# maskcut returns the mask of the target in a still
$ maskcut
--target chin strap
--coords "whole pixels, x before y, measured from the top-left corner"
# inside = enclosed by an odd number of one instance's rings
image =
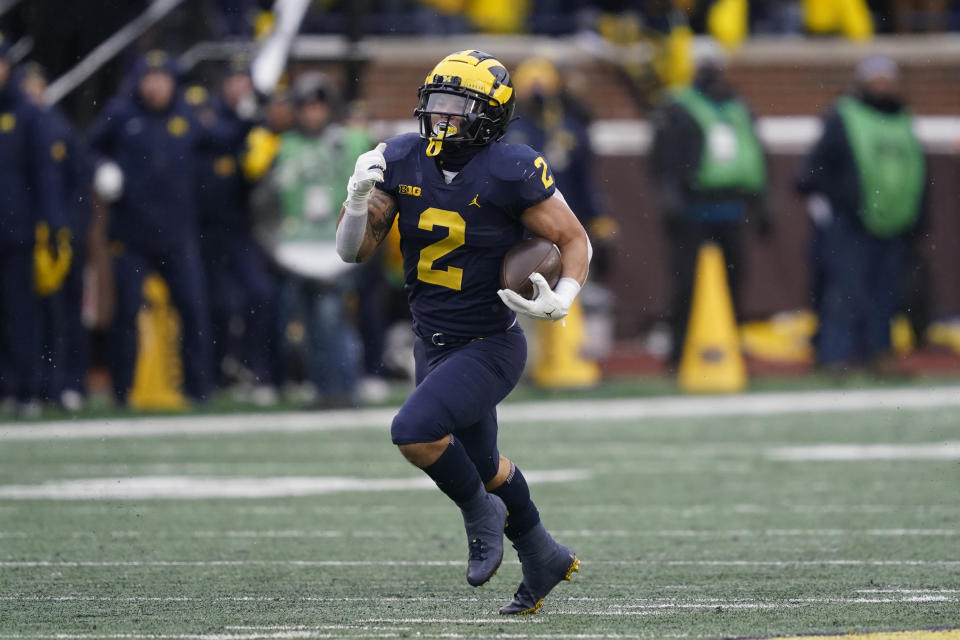
[[[433,137],[429,138],[429,143],[426,150],[427,157],[436,157],[441,151],[443,142],[447,136],[455,135],[458,130],[455,126],[448,122],[439,122],[435,128],[435,132]]]

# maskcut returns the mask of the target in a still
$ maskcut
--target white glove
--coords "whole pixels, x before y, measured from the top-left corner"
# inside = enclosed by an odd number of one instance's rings
[[[829,225],[832,221],[833,217],[832,208],[827,197],[821,194],[817,193],[809,196],[806,202],[808,214],[817,228],[823,228]]]
[[[506,306],[518,313],[534,318],[549,319],[553,321],[561,320],[567,315],[574,299],[579,292],[581,286],[574,278],[561,278],[552,291],[543,276],[536,272],[528,276],[536,289],[536,294],[533,299],[527,300],[512,290],[506,289],[498,289],[498,295]]]
[[[107,161],[100,164],[95,171],[93,184],[94,190],[105,202],[112,203],[119,199],[123,192],[123,187],[124,179],[123,172],[117,164],[111,161]]]
[[[349,180],[347,188],[348,195],[347,208],[362,208],[366,212],[366,202],[376,183],[383,182],[386,165],[384,154],[387,144],[382,142],[377,145],[375,149],[361,154],[357,159],[354,173]]]
[[[338,253],[344,262],[353,263],[358,261],[358,254],[366,233],[368,210],[367,202],[375,184],[383,181],[386,164],[384,153],[387,143],[381,142],[372,150],[360,155],[356,162],[354,173],[349,180],[347,188],[348,196],[344,204],[345,214],[337,226],[336,245]]]

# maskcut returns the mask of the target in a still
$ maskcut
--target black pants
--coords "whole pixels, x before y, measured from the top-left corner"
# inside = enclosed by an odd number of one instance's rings
[[[683,351],[692,299],[698,253],[703,242],[713,241],[719,245],[723,253],[735,313],[739,316],[739,296],[742,270],[741,225],[739,221],[714,223],[683,219],[675,219],[666,222],[666,234],[668,243],[669,277],[671,281],[670,307],[668,311],[672,340],[669,364],[674,367],[678,365]]]
[[[21,402],[39,399],[41,391],[41,376],[43,357],[43,313],[42,300],[34,293],[34,263],[32,247],[23,245],[0,248],[0,395],[12,397]]]
[[[156,270],[167,283],[172,301],[180,316],[181,330],[181,351],[185,392],[194,401],[207,400],[211,389],[212,343],[205,273],[198,246],[195,242],[185,241],[179,249],[164,252],[128,247],[114,257],[114,276],[116,284],[116,308],[111,328],[111,368],[115,396],[119,403],[125,404],[134,382],[135,367],[138,354],[138,337],[137,318],[142,302],[143,281],[148,274]]]

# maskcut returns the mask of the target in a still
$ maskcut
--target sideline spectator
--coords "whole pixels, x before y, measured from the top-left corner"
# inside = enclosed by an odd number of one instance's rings
[[[89,337],[82,321],[83,275],[87,253],[86,236],[91,217],[88,187],[90,183],[86,152],[69,122],[56,107],[46,107],[44,100],[47,82],[44,69],[35,63],[24,66],[21,83],[23,91],[34,104],[45,110],[54,142],[51,148],[51,156],[60,170],[63,211],[73,240],[71,264],[62,289],[44,300],[45,353],[43,383],[45,397],[55,401],[68,410],[75,411],[83,407],[86,394],[86,373],[89,356]]]
[[[42,300],[60,289],[71,260],[70,234],[64,214],[60,170],[57,164],[58,149],[46,114],[25,97],[13,79],[12,62],[8,59],[9,41],[0,34],[0,390],[21,416],[34,417],[41,413],[40,399],[43,350],[43,319]]]
[[[319,395],[319,402],[326,407],[348,405],[354,402],[360,361],[359,342],[347,318],[344,296],[355,290],[357,270],[339,260],[335,246],[336,220],[340,205],[346,197],[345,184],[352,173],[354,158],[369,148],[369,138],[365,133],[343,127],[336,122],[334,97],[326,77],[317,72],[299,77],[293,90],[297,111],[296,128],[283,134],[270,173],[262,184],[257,198],[262,208],[272,200],[272,208],[280,215],[268,236],[270,251],[284,272],[282,290],[281,327],[287,327],[294,318],[301,318],[306,346],[307,376]],[[263,196],[263,189],[274,197]]]
[[[770,211],[766,201],[767,171],[764,152],[756,135],[749,110],[727,80],[722,62],[714,57],[699,63],[692,86],[672,91],[667,103],[654,114],[655,137],[649,162],[660,205],[669,253],[669,272],[672,282],[669,316],[672,337],[669,361],[674,368],[679,362],[685,339],[699,250],[704,242],[716,242],[723,251],[734,308],[738,310],[742,272],[741,230],[745,222],[752,222],[761,236],[770,232]]]
[[[200,153],[198,161],[198,211],[202,254],[209,285],[215,373],[222,383],[239,383],[248,388],[243,394],[256,404],[264,406],[275,404],[278,368],[277,357],[277,286],[261,247],[253,240],[249,203],[249,186],[238,165],[245,141],[238,138],[231,147],[218,150],[206,149]],[[236,129],[243,125],[237,111],[252,94],[252,86],[245,59],[231,62],[217,95],[210,96],[202,86],[191,87],[185,94],[188,102],[194,105],[202,123]]]
[[[909,245],[922,229],[927,179],[924,155],[913,130],[913,120],[901,98],[899,69],[892,59],[876,54],[862,60],[856,68],[854,94],[841,98],[823,120],[823,133],[809,154],[797,182],[798,191],[807,197],[808,211],[815,226],[812,270],[814,283],[822,287],[813,293],[821,324],[816,341],[817,363],[828,370],[842,372],[862,361],[882,372],[890,371],[890,321],[898,307]]]
[[[195,402],[205,402],[211,390],[211,335],[205,274],[200,254],[196,206],[197,153],[204,148],[229,149],[236,139],[246,133],[246,124],[236,129],[202,126],[176,91],[177,77],[172,59],[163,51],[151,51],[136,63],[125,90],[110,102],[90,132],[90,146],[105,161],[97,170],[98,193],[112,203],[108,233],[113,254],[116,289],[116,308],[111,329],[111,370],[116,401],[125,405],[132,383],[137,351],[137,316],[141,304],[143,279],[154,270],[166,280],[182,324],[182,353],[186,395]],[[113,179],[103,179],[112,172]]]
[[[538,348],[532,361],[532,379],[537,386],[554,388],[589,386],[599,382],[600,372],[595,362],[584,358],[586,350],[595,351],[589,357],[603,356],[605,347],[588,349],[588,341],[609,342],[612,326],[610,295],[602,285],[609,275],[612,257],[612,237],[617,225],[611,218],[601,215],[592,172],[594,159],[589,133],[590,117],[585,108],[567,91],[560,72],[548,59],[533,58],[524,61],[515,69],[512,78],[517,97],[518,119],[512,123],[506,135],[508,142],[528,145],[542,153],[551,169],[558,190],[590,236],[594,254],[591,264],[591,278],[572,305],[564,327],[557,324],[539,323],[535,326]],[[590,308],[595,321],[589,332],[584,307]]]

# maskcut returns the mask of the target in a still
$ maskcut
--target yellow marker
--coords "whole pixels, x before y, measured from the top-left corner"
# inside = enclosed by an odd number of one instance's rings
[[[738,332],[728,285],[722,250],[715,243],[705,243],[701,248],[698,258],[694,291],[686,338],[677,381],[683,391],[691,393],[734,393],[744,390],[747,385],[746,367],[741,353]]]
[[[586,339],[583,307],[579,300],[574,300],[566,319],[566,326],[552,322],[537,322],[535,326],[538,340],[538,347],[531,374],[534,384],[542,388],[585,388],[595,386],[601,380],[601,371],[596,362],[583,358],[581,352]]]
[[[780,638],[779,640],[960,640],[960,628],[951,630],[931,630],[859,633],[825,636],[805,636]]]
[[[142,410],[181,410],[187,407],[180,389],[182,380],[182,365],[179,348],[180,338],[180,324],[178,315],[171,303],[169,290],[162,278],[154,274],[145,279],[143,286],[144,305],[137,317],[138,339],[138,353],[135,370],[133,387],[129,395],[130,407]]]

